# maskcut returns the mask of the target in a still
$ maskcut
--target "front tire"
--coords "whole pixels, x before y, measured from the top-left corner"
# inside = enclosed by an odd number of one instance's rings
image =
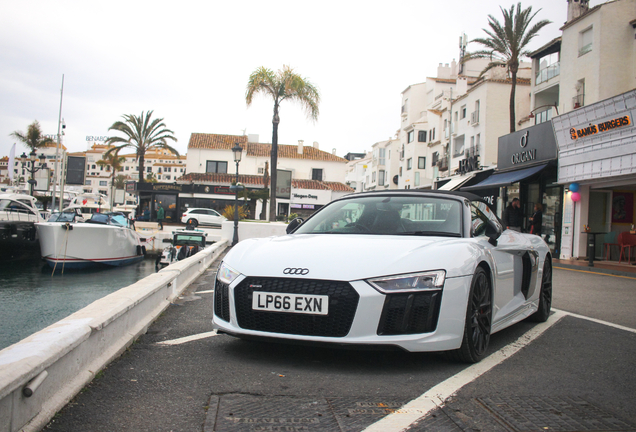
[[[543,270],[539,300],[538,310],[528,318],[529,321],[536,322],[545,322],[548,318],[551,312],[552,294],[552,269],[550,257],[546,257]]]
[[[490,338],[492,314],[492,285],[487,273],[483,268],[478,267],[472,279],[467,308],[464,332],[461,347],[458,349],[449,353],[451,358],[460,361],[468,363],[477,363],[485,356],[488,348]]]
[[[187,223],[188,224],[194,228],[196,228],[198,225],[198,221],[196,219],[192,218],[188,220]]]

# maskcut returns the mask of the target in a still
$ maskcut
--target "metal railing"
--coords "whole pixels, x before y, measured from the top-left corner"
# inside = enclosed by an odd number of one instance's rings
[[[551,65],[537,71],[535,78],[535,85],[545,82],[559,75],[560,73],[560,62]]]
[[[474,125],[478,124],[479,122],[479,111],[475,111],[471,113],[471,124]]]

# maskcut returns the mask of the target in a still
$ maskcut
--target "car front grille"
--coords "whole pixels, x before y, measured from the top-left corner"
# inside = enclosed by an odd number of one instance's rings
[[[249,277],[242,281],[234,290],[234,296],[237,320],[238,324],[241,328],[260,331],[310,336],[343,337],[348,334],[355,315],[359,299],[359,295],[348,282],[320,280],[284,278],[261,278]],[[315,295],[329,295],[329,303],[328,315],[309,315],[296,313],[265,311],[256,311],[252,309],[253,291]]]
[[[442,291],[427,291],[418,293],[390,294],[387,295],[385,301],[377,332],[378,335],[394,335],[428,333],[434,331],[437,325],[441,300]]]
[[[215,315],[227,322],[231,321],[230,320],[229,293],[229,288],[227,284],[221,282],[217,279],[215,284],[214,301],[214,311]]]

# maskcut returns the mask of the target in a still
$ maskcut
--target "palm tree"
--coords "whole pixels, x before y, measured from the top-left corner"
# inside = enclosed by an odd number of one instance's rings
[[[489,64],[482,70],[480,77],[484,75],[487,71],[495,67],[506,67],[512,81],[510,99],[510,132],[515,132],[515,95],[520,58],[529,56],[530,52],[526,48],[529,43],[543,27],[552,22],[548,20],[541,20],[530,27],[531,22],[541,9],[533,14],[531,6],[522,10],[520,1],[516,6],[512,5],[508,11],[500,7],[504,18],[503,26],[493,15],[488,15],[489,30],[483,29],[489,38],[478,38],[471,41],[483,45],[485,49],[465,54],[463,62],[476,58],[486,58],[490,60]]]
[[[25,134],[19,131],[15,131],[10,134],[10,136],[16,138],[24,144],[33,151],[45,146],[50,143],[54,143],[55,141],[48,137],[46,137],[42,134],[41,127],[38,121],[34,119],[34,122],[29,125]]]
[[[119,156],[118,151],[114,151],[110,153],[107,152],[103,155],[101,160],[97,161],[97,164],[103,166],[107,167],[107,171],[108,170],[112,169],[111,178],[111,183],[110,203],[111,210],[113,207],[113,202],[114,196],[113,189],[115,185],[115,176],[117,171],[121,170],[123,162],[125,161],[125,157]]]
[[[166,128],[163,118],[151,120],[153,111],[148,111],[145,115],[143,111],[139,117],[131,114],[122,116],[126,121],[116,121],[109,129],[123,133],[126,137],[113,136],[106,139],[106,144],[110,145],[121,144],[109,149],[103,156],[103,158],[114,152],[118,153],[122,149],[126,147],[131,147],[135,149],[138,162],[139,178],[139,183],[144,183],[144,164],[146,151],[160,149],[165,149],[179,157],[179,152],[168,144],[167,140],[177,141],[173,134],[174,132]]]
[[[269,221],[276,221],[277,160],[278,142],[278,126],[280,122],[279,111],[281,102],[288,100],[299,102],[311,120],[317,120],[319,113],[320,94],[317,88],[305,78],[295,73],[291,67],[285,66],[276,73],[266,67],[259,67],[250,75],[246,91],[246,103],[249,108],[256,93],[263,93],[273,99],[274,105],[272,124],[273,122],[270,186],[270,208]]]

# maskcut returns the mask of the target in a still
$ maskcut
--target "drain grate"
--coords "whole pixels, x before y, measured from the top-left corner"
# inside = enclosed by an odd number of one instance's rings
[[[307,398],[287,396],[263,396],[232,394],[233,395],[212,396],[203,432],[247,431],[336,431],[349,432],[360,431],[401,407],[406,401],[390,400],[374,400],[355,398]]]
[[[476,399],[481,403],[502,422],[516,432],[554,431],[561,432],[636,431],[634,427],[595,406],[580,397],[492,397]]]

